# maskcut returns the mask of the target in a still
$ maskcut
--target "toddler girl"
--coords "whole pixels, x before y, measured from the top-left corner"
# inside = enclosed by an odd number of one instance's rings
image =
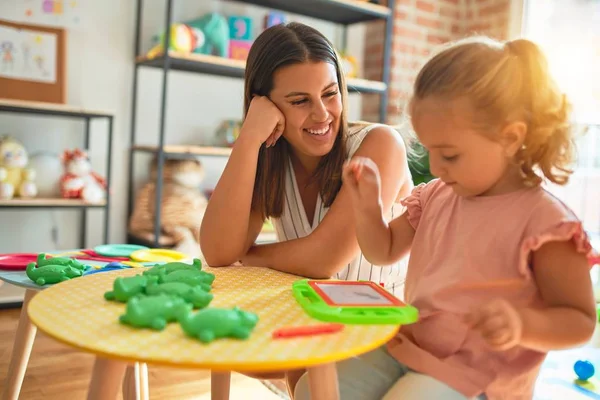
[[[571,137],[568,102],[550,76],[544,56],[535,44],[523,39],[502,43],[483,38],[470,38],[451,45],[432,57],[418,74],[408,110],[416,136],[429,152],[431,172],[438,178],[417,188],[403,201],[407,212],[388,223],[382,216],[379,173],[373,161],[356,157],[344,167],[344,184],[351,188],[359,243],[365,257],[374,264],[387,265],[410,253],[404,300],[420,310],[419,322],[401,327],[397,337],[382,348],[338,364],[341,399],[353,399],[531,399],[537,372],[548,351],[582,345],[591,338],[595,325],[595,307],[587,257],[592,249],[580,222],[566,206],[540,186],[544,178],[559,185],[567,182],[570,173]],[[296,400],[307,398],[307,383],[304,375],[296,388]]]

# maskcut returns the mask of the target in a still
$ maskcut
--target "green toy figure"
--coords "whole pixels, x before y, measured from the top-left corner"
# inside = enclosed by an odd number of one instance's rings
[[[180,317],[184,316],[191,311],[192,306],[179,297],[165,294],[154,296],[135,296],[129,299],[126,306],[126,312],[118,318],[120,322],[136,328],[150,328],[156,330],[163,330],[169,322],[175,321]]]
[[[208,13],[200,18],[186,23],[188,25],[203,32],[204,36],[204,44],[200,47],[195,48],[194,53],[213,55],[228,58],[229,46],[229,27],[227,19],[218,13]]]
[[[239,339],[247,339],[255,327],[258,321],[258,316],[253,313],[240,310],[237,306],[232,309],[208,308],[195,313],[189,312],[179,318],[179,322],[184,332],[187,336],[199,339],[202,343],[209,343],[216,339],[229,337]]]
[[[26,274],[30,280],[41,286],[48,284],[53,284],[57,283],[81,276],[83,271],[68,264],[66,265],[56,264],[46,264],[40,267],[36,267],[36,263],[32,262],[27,265],[26,270]]]
[[[158,277],[151,275],[136,275],[131,277],[117,277],[113,283],[113,290],[105,292],[104,296],[106,300],[112,300],[120,302],[126,302],[133,297],[140,294],[144,294],[145,289],[148,284],[155,283],[158,281]]]
[[[179,297],[185,301],[193,305],[194,308],[205,308],[213,299],[213,295],[204,290],[202,286],[191,286],[185,283],[179,282],[171,282],[162,284],[150,283],[145,288],[146,294],[152,296],[162,294],[166,294]]]

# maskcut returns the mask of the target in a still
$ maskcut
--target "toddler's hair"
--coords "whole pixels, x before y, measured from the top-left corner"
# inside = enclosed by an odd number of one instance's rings
[[[555,184],[566,184],[572,171],[568,168],[573,156],[573,142],[569,117],[571,107],[565,95],[561,92],[550,74],[545,56],[538,46],[523,38],[502,43],[486,37],[470,37],[451,43],[436,54],[426,63],[417,76],[411,102],[431,96],[439,96],[451,99],[463,97],[468,99],[475,111],[476,118],[474,128],[490,135],[503,125],[511,121],[522,120],[527,124],[527,133],[522,147],[516,156],[516,161],[520,166],[525,182],[530,185],[539,185],[543,178],[536,173],[536,169],[540,169],[544,177]]]

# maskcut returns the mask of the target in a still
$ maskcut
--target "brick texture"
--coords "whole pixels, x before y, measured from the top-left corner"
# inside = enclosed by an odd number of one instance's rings
[[[394,124],[399,122],[407,99],[410,94],[415,76],[433,49],[442,43],[473,34],[480,34],[502,39],[507,38],[509,20],[510,0],[395,0],[394,27],[393,31],[388,111],[387,123]],[[365,79],[382,80],[383,50],[385,24],[381,20],[367,24],[363,71]],[[379,121],[379,95],[363,95],[362,119],[372,121]],[[383,0],[383,5],[388,2]]]

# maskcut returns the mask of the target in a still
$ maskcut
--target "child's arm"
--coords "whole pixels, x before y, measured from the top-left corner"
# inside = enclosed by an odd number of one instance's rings
[[[376,265],[387,265],[392,264],[403,257],[410,249],[415,232],[408,220],[406,213],[394,219],[388,224],[383,215],[380,197],[380,176],[376,165],[369,158],[355,158],[344,167],[344,183],[350,190],[352,199],[357,237],[362,253],[369,262]]]
[[[550,242],[542,246],[533,256],[533,269],[535,279],[547,308],[537,310],[529,308],[520,311],[523,325],[521,345],[536,350],[543,351],[563,349],[584,344],[591,339],[596,323],[596,311],[589,266],[585,255],[576,253],[571,242],[564,242]]]
[[[596,324],[596,310],[588,262],[584,255],[576,253],[571,242],[555,241],[545,244],[533,254],[533,268],[534,278],[546,306],[539,308],[517,308],[503,299],[497,299],[485,305],[468,315],[467,321],[474,329],[478,330],[490,346],[498,350],[505,350],[517,345],[543,352],[579,346],[590,340]]]

